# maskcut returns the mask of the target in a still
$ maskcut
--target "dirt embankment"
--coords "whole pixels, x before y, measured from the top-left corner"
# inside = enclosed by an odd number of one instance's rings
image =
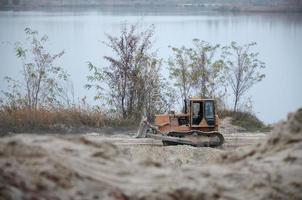
[[[122,139],[118,137],[104,139],[90,136],[64,137],[25,135],[20,135],[3,138],[0,141],[0,199],[120,199],[256,199],[302,199],[302,108],[297,113],[290,115],[288,121],[281,124],[261,143],[257,145],[253,145],[238,149],[234,153],[221,149],[199,148],[184,146],[175,146],[163,147],[155,141],[152,145],[145,145],[152,140],[144,139],[137,142],[129,136]]]

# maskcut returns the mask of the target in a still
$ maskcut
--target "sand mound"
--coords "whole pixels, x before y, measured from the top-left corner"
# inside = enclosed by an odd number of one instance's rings
[[[190,146],[185,145],[171,146],[152,146],[146,145],[144,146],[120,146],[119,148],[121,153],[123,157],[130,161],[138,163],[144,165],[154,165],[158,166],[167,167],[177,168],[188,165],[203,165],[212,162],[221,156],[222,150],[210,148],[198,148]]]
[[[275,126],[273,131],[272,131],[267,139],[261,143],[257,144],[257,146],[248,148],[238,149],[236,154],[223,154],[222,159],[226,162],[230,162],[239,161],[248,157],[260,157],[271,154],[277,153],[281,151],[286,151],[287,149],[292,150],[301,148],[302,138],[302,109],[299,109],[296,113],[292,113],[288,115],[288,120],[284,122],[281,122]]]
[[[19,135],[0,139],[0,199],[113,199],[117,200],[136,199],[189,199],[193,200],[206,199],[302,199],[302,108],[297,113],[289,115],[288,121],[280,124],[266,141],[252,148],[248,147],[232,153],[226,153],[220,157],[221,150],[215,149],[180,146],[163,147],[157,146],[116,146],[111,143],[83,137],[69,138],[49,136]]]
[[[261,152],[269,152],[274,151],[274,152],[289,148],[294,144],[297,143],[301,143],[302,139],[302,109],[299,109],[296,113],[292,113],[288,115],[288,120],[277,125],[274,129],[274,131],[271,136],[261,147]]]
[[[243,128],[232,124],[232,119],[231,117],[227,117],[223,119],[222,119],[220,127],[220,132],[224,135],[232,133],[240,132],[244,132],[246,130]]]

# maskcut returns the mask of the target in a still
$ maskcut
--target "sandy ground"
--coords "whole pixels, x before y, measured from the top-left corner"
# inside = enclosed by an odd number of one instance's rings
[[[243,133],[239,127],[231,126],[227,119],[223,122],[221,131],[226,139],[226,143],[220,148],[197,148],[189,146],[162,146],[161,142],[150,139],[139,139],[133,138],[133,134],[118,134],[110,136],[103,134],[67,135],[63,136],[45,135],[44,136],[23,134],[0,138],[0,199],[113,199],[117,200],[136,199],[289,199],[302,199],[302,109],[295,114],[290,115],[288,121],[280,124],[270,133]]]

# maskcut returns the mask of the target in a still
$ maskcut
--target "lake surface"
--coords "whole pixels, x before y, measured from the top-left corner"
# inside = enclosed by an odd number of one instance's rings
[[[258,45],[254,49],[260,53],[260,57],[266,64],[265,74],[266,78],[251,89],[245,97],[252,97],[255,114],[267,123],[273,123],[286,118],[286,114],[302,106],[302,15],[295,13],[237,13],[193,13],[188,12],[179,14],[175,13],[129,12],[124,13],[96,11],[69,12],[65,11],[59,12],[9,12],[0,12],[0,90],[5,88],[2,76],[20,77],[21,62],[16,59],[13,44],[18,41],[25,42],[24,28],[29,27],[49,36],[49,43],[48,47],[53,53],[64,49],[66,53],[58,63],[69,72],[74,83],[76,97],[88,96],[90,100],[94,93],[83,88],[88,74],[87,61],[91,61],[98,66],[106,66],[102,56],[112,54],[102,43],[106,38],[105,33],[117,35],[125,21],[129,23],[137,23],[143,29],[155,24],[154,50],[158,50],[158,56],[167,59],[171,54],[169,45],[178,47],[182,45],[190,46],[193,38],[198,38],[209,42],[213,44],[217,43],[226,45],[233,41],[243,44],[256,41]],[[166,66],[163,66],[163,73],[167,73]],[[231,96],[227,100],[232,102]]]

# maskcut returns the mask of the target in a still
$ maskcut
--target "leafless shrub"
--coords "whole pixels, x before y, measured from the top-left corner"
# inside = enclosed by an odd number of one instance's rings
[[[142,32],[138,32],[138,27],[134,25],[126,26],[123,27],[119,36],[113,36],[107,35],[108,41],[103,43],[112,50],[114,56],[104,56],[104,59],[108,61],[109,65],[107,67],[99,68],[90,63],[88,66],[91,73],[88,77],[88,84],[86,84],[86,89],[94,88],[96,91],[95,99],[103,99],[119,113],[123,119],[131,118],[138,119],[145,111],[148,116],[151,116],[155,111],[166,110],[167,104],[166,96],[162,95],[165,88],[162,88],[164,79],[161,77],[160,72],[161,60],[156,58],[151,51],[152,42],[151,41],[154,31],[153,27]],[[105,84],[107,88],[104,87]]]
[[[216,55],[220,45],[215,45],[213,46],[206,42],[198,39],[193,39],[193,48],[188,48],[184,47],[178,48],[173,47],[172,49],[174,56],[170,58],[169,63],[170,76],[175,82],[175,86],[180,89],[180,92],[183,99],[187,99],[189,95],[193,95],[205,98],[213,98],[221,100],[225,94],[225,77],[223,72],[224,68],[223,62],[218,55]]]
[[[232,93],[234,97],[234,104],[233,111],[238,111],[238,104],[244,94],[256,83],[262,80],[265,76],[261,71],[266,65],[261,61],[258,58],[259,53],[251,52],[251,48],[257,43],[251,43],[241,46],[236,43],[237,42],[232,42],[230,46],[224,47],[223,57],[225,61],[226,69],[226,80],[230,87],[231,87]]]
[[[5,78],[8,84],[8,90],[3,92],[3,101],[6,106],[9,105],[12,109],[21,108],[26,108],[30,110],[36,110],[39,108],[52,108],[64,104],[63,100],[68,101],[66,95],[67,94],[62,85],[64,85],[68,80],[69,75],[60,67],[55,65],[55,61],[63,55],[64,51],[57,54],[51,54],[45,49],[45,45],[49,37],[45,36],[39,37],[38,32],[26,27],[25,32],[27,37],[27,41],[30,48],[26,48],[21,43],[17,43],[15,49],[17,57],[21,59],[22,63],[22,80],[15,80],[10,77]]]
[[[174,82],[174,86],[179,89],[181,96],[183,100],[186,100],[191,93],[192,88],[194,83],[193,76],[193,61],[191,55],[191,50],[183,46],[184,47],[178,48],[172,47],[173,55],[174,53],[173,57],[170,57],[169,62],[169,67],[170,77]]]

